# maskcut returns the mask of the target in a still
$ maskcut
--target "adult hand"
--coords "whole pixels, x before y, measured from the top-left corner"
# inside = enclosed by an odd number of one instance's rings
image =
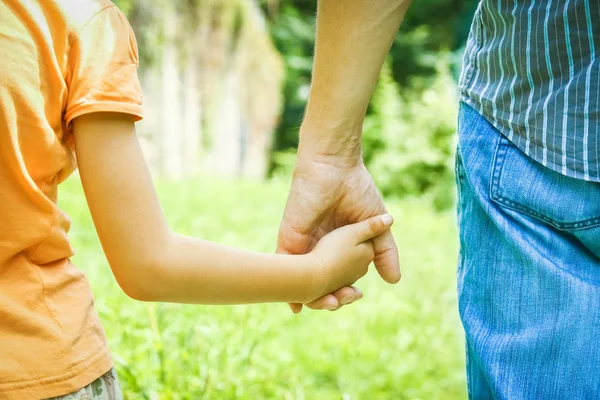
[[[325,157],[303,157],[300,153],[278,236],[277,252],[285,254],[303,254],[311,251],[321,237],[339,227],[361,221],[373,216],[388,213],[371,176],[360,161],[351,165],[332,162]],[[372,240],[375,254],[374,263],[381,277],[390,284],[400,281],[400,272],[397,247],[391,232],[387,230],[383,234]],[[358,289],[351,287],[344,287],[331,294],[322,297],[306,305],[313,309],[335,310],[345,304],[358,300],[363,295]],[[302,310],[302,304],[289,304],[296,314]]]

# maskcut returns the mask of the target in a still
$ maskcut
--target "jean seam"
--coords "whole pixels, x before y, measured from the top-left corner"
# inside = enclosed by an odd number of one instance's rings
[[[468,346],[469,346],[467,338],[465,336],[465,362],[466,372],[467,394],[469,399],[471,399],[473,394],[474,390],[472,390],[472,384],[473,386],[472,380],[470,376],[470,371],[471,365],[469,351]]]
[[[503,196],[500,190],[500,182],[510,142],[507,138],[501,136],[494,158],[492,171],[490,198],[494,201],[509,209],[522,213],[531,217],[536,218],[560,230],[571,231],[588,229],[600,225],[600,217],[594,217],[582,221],[570,222],[559,222],[529,207]]]
[[[491,183],[490,188],[490,198],[494,198],[496,196],[500,196],[499,191],[499,183],[503,168],[505,164],[505,160],[507,152],[507,148],[504,137],[500,135],[498,140],[494,154],[490,180]]]
[[[461,183],[462,178],[459,164],[461,160],[459,152],[459,148],[457,146],[455,157],[455,177],[457,189],[457,204],[460,205],[461,201],[460,201],[462,185],[462,181]]]

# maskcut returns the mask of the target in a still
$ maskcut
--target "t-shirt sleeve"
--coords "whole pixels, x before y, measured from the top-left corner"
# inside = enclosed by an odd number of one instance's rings
[[[142,93],[137,73],[138,65],[138,52],[135,36],[125,16],[114,6],[109,6],[93,16],[73,38],[68,58],[68,73],[67,78],[68,96],[64,118],[67,127],[75,117],[96,112],[116,112],[128,114],[136,121],[142,119]]]

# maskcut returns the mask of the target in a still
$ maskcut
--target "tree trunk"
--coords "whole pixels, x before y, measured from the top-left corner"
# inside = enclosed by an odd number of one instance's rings
[[[267,172],[273,134],[280,110],[283,64],[271,41],[257,0],[189,0],[185,2],[152,2],[155,9],[150,13],[148,0],[132,0],[136,18],[131,19],[134,27],[141,34],[142,54],[146,51],[146,60],[157,60],[151,65],[146,65],[140,75],[144,92],[145,118],[138,128],[142,145],[152,171],[173,178],[195,175],[201,170],[216,175],[264,178]],[[146,27],[152,24],[160,28],[160,33]],[[158,46],[158,53],[152,56]]]
[[[183,130],[181,124],[181,108],[179,98],[180,88],[178,65],[179,58],[175,41],[175,35],[177,24],[177,19],[173,9],[169,8],[169,11],[165,13],[164,18],[165,39],[164,40],[162,56],[162,92],[163,96],[162,103],[162,132],[160,144],[162,152],[162,170],[167,177],[174,178],[179,178],[183,176],[182,154],[183,144]]]
[[[226,176],[238,176],[241,170],[242,142],[241,124],[242,118],[239,102],[239,79],[234,69],[226,72],[224,83],[221,87],[220,99],[215,108],[214,122],[212,126],[213,130],[212,146],[209,157],[207,159],[206,169],[208,173]]]
[[[185,66],[184,79],[184,129],[183,166],[186,175],[195,175],[199,172],[200,166],[200,159],[202,147],[201,106],[198,85],[197,73],[198,67],[194,49],[188,55]]]

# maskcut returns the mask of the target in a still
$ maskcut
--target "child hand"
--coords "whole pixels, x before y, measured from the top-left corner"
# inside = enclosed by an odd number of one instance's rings
[[[351,285],[367,273],[369,264],[373,261],[374,252],[371,240],[380,235],[390,228],[393,223],[392,215],[384,214],[367,219],[358,223],[344,226],[333,231],[323,237],[309,254],[317,260],[320,270],[317,274],[315,281],[315,299],[333,292],[342,287]]]

